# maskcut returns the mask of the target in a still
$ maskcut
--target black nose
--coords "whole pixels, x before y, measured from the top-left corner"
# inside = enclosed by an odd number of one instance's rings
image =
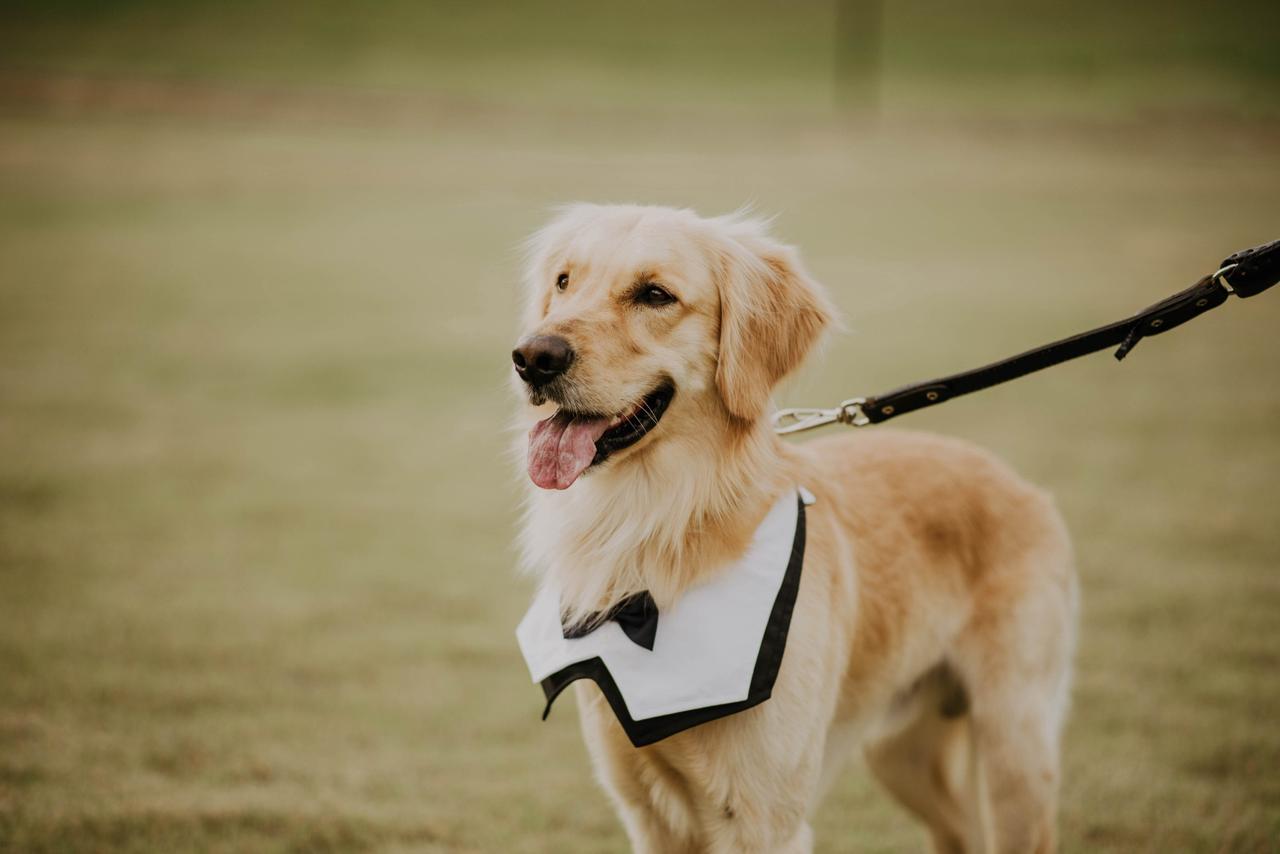
[[[512,353],[512,359],[518,374],[525,382],[536,388],[549,383],[562,374],[568,369],[574,358],[574,352],[566,340],[557,336],[542,335],[529,338],[522,342]]]

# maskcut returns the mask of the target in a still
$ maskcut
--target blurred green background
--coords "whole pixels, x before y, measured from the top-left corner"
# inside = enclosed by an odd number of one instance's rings
[[[511,632],[530,595],[511,548],[524,475],[509,455],[507,357],[515,331],[519,241],[564,200],[643,201],[725,212],[751,202],[797,245],[847,315],[849,327],[781,396],[783,403],[821,404],[970,366],[1125,315],[1193,282],[1229,252],[1280,236],[1280,6],[1273,3],[826,2],[772,3],[235,3],[9,3],[0,14],[0,849],[18,852],[243,851],[621,852],[626,844],[606,800],[592,783],[570,705],[543,724]],[[1280,295],[1227,305],[1173,334],[1144,342],[1122,366],[1102,354],[902,422],[973,438],[1057,494],[1077,540],[1085,606],[1060,820],[1067,852],[1280,851],[1280,387]],[[858,771],[850,771],[817,816],[818,852],[922,851],[923,834]]]

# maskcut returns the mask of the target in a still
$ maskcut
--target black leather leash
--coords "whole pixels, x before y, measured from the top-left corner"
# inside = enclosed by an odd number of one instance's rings
[[[784,435],[834,423],[862,426],[881,423],[893,417],[945,402],[1103,349],[1118,346],[1114,356],[1120,361],[1145,337],[1162,334],[1224,303],[1232,293],[1242,298],[1258,295],[1280,281],[1280,240],[1235,253],[1222,261],[1218,270],[1188,288],[1121,321],[1054,342],[979,368],[899,388],[881,395],[848,399],[833,409],[799,408],[782,409],[773,416],[774,431]]]

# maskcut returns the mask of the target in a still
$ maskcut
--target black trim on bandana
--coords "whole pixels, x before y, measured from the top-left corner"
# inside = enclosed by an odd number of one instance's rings
[[[568,685],[580,679],[590,679],[597,684],[633,745],[643,747],[695,726],[749,709],[769,699],[780,668],[801,579],[806,535],[805,504],[799,496],[796,527],[788,564],[764,631],[746,699],[739,701],[653,717],[638,721],[631,717],[617,685],[599,656],[570,665],[540,681],[547,700],[542,719],[549,715],[553,702]]]

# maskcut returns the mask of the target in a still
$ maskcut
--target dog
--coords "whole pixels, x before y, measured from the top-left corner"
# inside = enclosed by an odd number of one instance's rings
[[[767,224],[743,214],[712,218],[664,207],[577,204],[565,208],[530,240],[522,334],[513,355],[531,489],[520,541],[526,567],[557,587],[566,624],[600,615],[638,591],[648,591],[661,614],[742,554],[760,521],[781,496],[801,486],[812,493],[801,579],[782,662],[769,700],[637,749],[595,683],[575,682],[582,732],[598,778],[615,805],[635,852],[811,852],[810,816],[848,757],[860,752],[874,777],[926,827],[934,852],[1053,852],[1061,733],[1068,710],[1078,597],[1070,540],[1053,500],[988,453],[951,438],[882,429],[794,444],[780,441],[769,424],[772,392],[805,358],[837,317],[831,302],[792,249],[770,236]]]

